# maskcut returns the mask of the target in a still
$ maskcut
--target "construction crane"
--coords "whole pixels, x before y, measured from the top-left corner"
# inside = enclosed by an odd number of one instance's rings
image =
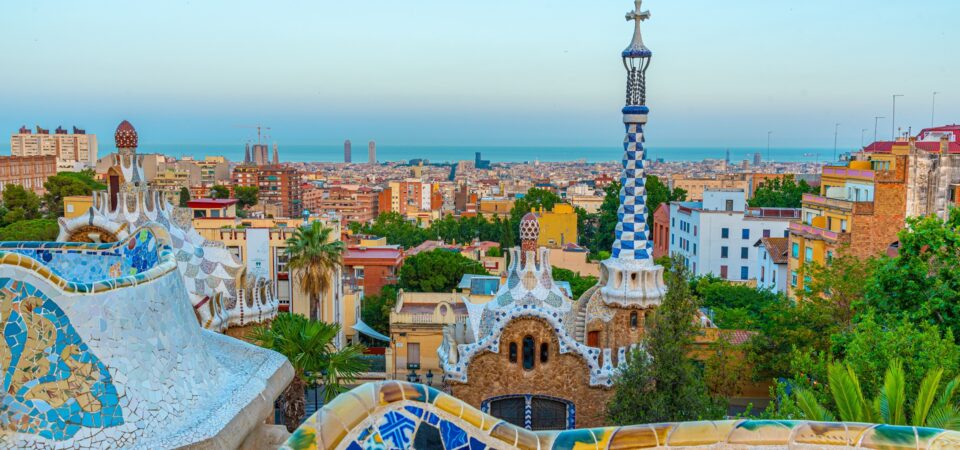
[[[260,124],[255,125],[240,125],[235,127],[239,128],[243,128],[256,129],[258,137],[258,145],[262,144],[262,140],[261,138],[262,134],[262,130],[271,130],[270,127],[263,126]]]

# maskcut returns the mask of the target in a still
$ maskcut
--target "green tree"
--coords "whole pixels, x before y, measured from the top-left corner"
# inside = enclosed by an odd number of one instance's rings
[[[588,246],[593,255],[597,255],[600,260],[606,259],[601,257],[599,252],[608,251],[612,248],[615,237],[615,231],[617,223],[617,211],[619,207],[619,198],[620,182],[613,182],[604,189],[605,196],[597,214],[597,228],[593,240]]]
[[[781,178],[776,178],[767,180],[754,192],[754,196],[748,201],[749,206],[758,207],[800,208],[803,194],[807,193],[816,194],[818,189],[809,185],[805,180],[800,180],[798,184],[792,175],[788,175]]]
[[[654,317],[652,327],[644,341],[647,351],[633,351],[615,382],[613,397],[608,405],[607,414],[610,421],[618,425],[721,418],[723,414],[723,407],[708,394],[701,372],[689,356],[699,330],[695,320],[698,310],[697,300],[690,290],[688,282],[688,271],[682,262],[675,261],[671,270],[666,277],[667,292]]]
[[[686,190],[679,188],[671,189],[656,176],[651,175],[646,177],[645,189],[646,191],[646,204],[649,214],[653,214],[660,204],[676,201],[682,201],[686,200],[687,194]]]
[[[225,199],[230,198],[231,195],[229,187],[224,185],[213,185],[210,190],[210,198],[215,199]]]
[[[370,224],[361,224],[350,228],[356,232],[374,235],[386,238],[387,242],[392,245],[399,245],[405,248],[411,248],[416,246],[431,238],[428,231],[409,221],[401,214],[394,212],[386,212],[378,215],[376,219]]]
[[[256,186],[238,186],[234,188],[235,194],[238,201],[238,207],[241,209],[248,209],[258,203],[259,188]]]
[[[318,221],[314,221],[306,226],[298,227],[287,241],[285,252],[289,259],[288,266],[298,276],[300,287],[310,298],[310,317],[317,320],[322,320],[321,296],[329,289],[332,276],[342,264],[343,242],[338,240],[333,240],[332,229],[326,227]]]
[[[459,253],[443,249],[437,249],[431,251],[419,253],[407,258],[400,270],[400,287],[406,291],[421,292],[449,292],[455,288],[464,274],[489,274],[480,263],[465,257]]]
[[[714,276],[695,277],[691,282],[693,291],[702,300],[702,306],[712,312],[712,319],[718,327],[726,329],[739,329],[756,330],[760,328],[764,310],[774,303],[784,301],[783,297],[768,290],[759,290],[749,286],[732,283]]]
[[[960,265],[960,211],[951,208],[949,218],[945,221],[933,216],[907,219],[907,227],[899,232],[899,255],[893,258],[882,256],[878,260],[876,270],[866,286],[865,303],[876,310],[881,316],[905,318],[915,323],[924,322],[933,323],[951,329],[955,338],[960,336],[960,273],[957,269]]]
[[[323,384],[324,403],[327,403],[346,389],[347,385],[354,382],[359,374],[366,370],[367,364],[362,357],[365,347],[358,345],[351,345],[338,350],[335,341],[340,331],[340,325],[310,320],[302,315],[282,312],[268,325],[261,325],[252,330],[251,337],[256,344],[282,354],[287,357],[294,369],[294,378],[284,392],[284,420],[287,430],[292,432],[299,426],[305,415],[305,388],[319,382]]]
[[[70,196],[91,195],[95,187],[91,182],[85,181],[85,178],[74,173],[66,172],[49,177],[44,184],[46,192],[44,195],[44,202],[47,212],[47,216],[52,219],[62,217],[64,213],[64,206],[63,202],[64,198]]]
[[[843,247],[827,264],[808,263],[803,269],[802,276],[809,277],[810,281],[805,284],[806,288],[795,292],[800,301],[808,301],[817,298],[825,298],[830,300],[824,306],[832,307],[834,315],[842,326],[849,327],[854,319],[854,305],[862,304],[865,298],[867,283],[873,272],[872,267],[875,263],[873,259],[865,259],[856,257],[850,254],[847,247]]]
[[[776,300],[762,307],[758,316],[753,322],[758,333],[748,342],[748,360],[754,365],[754,379],[770,379],[790,376],[795,373],[790,356],[795,350],[808,355],[829,355],[833,344],[831,337],[842,330],[842,326],[834,314],[834,307],[828,300],[818,297],[808,301],[796,302],[779,296]]]
[[[883,384],[873,401],[867,400],[856,372],[851,365],[831,364],[829,368],[829,389],[836,408],[836,415],[820,403],[815,396],[805,389],[797,389],[795,396],[798,405],[807,419],[818,421],[833,421],[837,419],[847,422],[881,423],[892,425],[907,425],[956,430],[960,429],[960,406],[954,399],[957,388],[960,384],[960,377],[949,381],[942,390],[943,370],[939,368],[930,369],[916,388],[915,394],[908,399],[911,387],[907,384],[902,362],[896,359],[891,361],[885,373]]]
[[[382,287],[380,294],[364,296],[362,301],[361,316],[363,322],[384,335],[389,335],[389,318],[390,312],[395,306],[398,294],[398,289],[396,285],[387,285]]]
[[[28,219],[19,221],[0,228],[0,241],[55,241],[59,233],[59,226],[57,221],[52,219]]]
[[[571,289],[573,295],[572,299],[576,300],[580,298],[582,294],[592,287],[597,283],[597,278],[592,276],[582,276],[578,273],[568,269],[553,267],[552,270],[553,279],[556,281],[565,281],[570,283]]]
[[[181,187],[179,194],[179,207],[187,207],[190,200],[191,200],[190,195],[190,190],[186,187]]]
[[[9,225],[19,221],[35,219],[40,216],[40,210],[41,200],[33,191],[25,189],[22,185],[10,184],[5,187],[2,194],[3,204],[4,208],[1,225]]]
[[[740,396],[743,392],[747,380],[743,376],[748,370],[745,359],[741,355],[741,349],[730,341],[726,336],[721,334],[711,350],[710,356],[705,362],[704,377],[705,383],[711,396],[717,399],[728,399]]]

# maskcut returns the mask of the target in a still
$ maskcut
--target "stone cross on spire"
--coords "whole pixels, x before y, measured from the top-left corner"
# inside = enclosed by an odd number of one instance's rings
[[[648,19],[652,16],[649,11],[641,10],[642,0],[635,0],[635,10],[626,13],[625,17],[627,21],[633,20],[635,24],[634,34],[631,43],[623,53],[623,57],[650,56],[651,52],[644,46],[641,31],[641,22]]]

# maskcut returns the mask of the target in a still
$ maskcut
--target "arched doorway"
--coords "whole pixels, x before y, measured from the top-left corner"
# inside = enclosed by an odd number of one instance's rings
[[[532,395],[508,395],[487,399],[481,403],[481,410],[493,416],[504,420],[512,424],[532,430],[558,430],[575,428],[575,407],[572,402],[562,399],[548,396]]]

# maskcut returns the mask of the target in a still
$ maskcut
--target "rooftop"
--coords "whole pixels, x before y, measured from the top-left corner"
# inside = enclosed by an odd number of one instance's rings
[[[198,209],[221,208],[230,206],[238,203],[238,199],[223,199],[201,198],[199,199],[191,200],[186,203],[189,208]]]

